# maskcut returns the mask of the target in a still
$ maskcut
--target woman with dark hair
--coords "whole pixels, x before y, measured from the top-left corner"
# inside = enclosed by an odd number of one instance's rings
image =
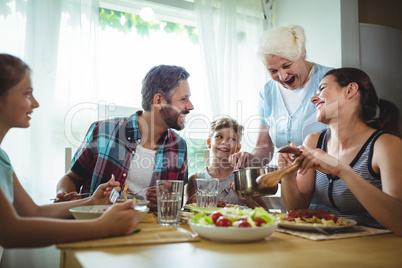
[[[5,151],[0,148],[0,248],[24,247],[25,248],[46,246],[51,244],[93,239],[109,236],[126,235],[132,233],[137,223],[136,217],[137,211],[133,210],[131,201],[113,206],[99,218],[92,220],[82,221],[60,220],[64,218],[73,218],[69,208],[87,205],[110,204],[109,197],[113,187],[120,191],[119,182],[110,181],[99,186],[92,197],[80,200],[40,206],[36,205],[20,183]],[[34,97],[30,76],[30,68],[18,58],[7,54],[0,54],[0,144],[10,128],[29,128],[32,111],[40,106]]]
[[[398,110],[391,102],[378,98],[371,80],[363,71],[353,68],[341,68],[328,71],[320,83],[318,94],[312,97],[311,102],[316,106],[317,120],[326,124],[330,127],[320,133],[309,134],[300,150],[304,153],[295,161],[302,161],[299,171],[282,178],[282,194],[287,210],[292,210],[308,208],[314,190],[322,203],[329,207],[329,212],[350,219],[356,220],[359,225],[377,228],[388,228],[398,236],[402,236],[402,167],[401,163],[402,155],[402,142],[400,136],[400,115]],[[281,154],[279,160],[282,167],[292,164],[295,155]]]

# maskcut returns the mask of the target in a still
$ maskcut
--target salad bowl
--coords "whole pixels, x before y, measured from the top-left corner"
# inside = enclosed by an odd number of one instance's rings
[[[277,227],[277,223],[274,223],[271,225],[259,227],[242,228],[232,227],[219,227],[212,225],[202,225],[193,223],[191,220],[189,222],[190,228],[200,236],[213,241],[229,243],[242,243],[253,242],[263,240],[271,236]]]

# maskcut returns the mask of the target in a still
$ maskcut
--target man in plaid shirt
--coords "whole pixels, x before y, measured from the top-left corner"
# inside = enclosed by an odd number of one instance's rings
[[[83,142],[73,158],[70,170],[59,182],[57,188],[59,201],[66,201],[79,198],[77,191],[82,187],[81,192],[93,193],[98,185],[109,180],[113,175],[120,185],[128,184],[130,191],[136,192],[146,187],[155,185],[156,180],[183,180],[186,184],[188,179],[187,166],[187,146],[185,140],[172,129],[180,130],[184,128],[185,116],[194,108],[189,98],[190,94],[188,80],[189,74],[183,67],[161,65],[152,68],[143,79],[142,86],[142,106],[144,111],[138,111],[129,117],[121,117],[96,122],[91,125]],[[155,188],[147,189],[145,197],[150,201],[149,208],[156,210],[156,193]]]

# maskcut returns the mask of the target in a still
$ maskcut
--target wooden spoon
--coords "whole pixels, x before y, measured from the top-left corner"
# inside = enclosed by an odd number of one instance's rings
[[[256,179],[257,183],[260,183],[264,185],[268,188],[275,187],[281,180],[284,176],[297,170],[300,166],[301,162],[297,160],[297,162],[283,169],[272,172],[267,174],[261,175]],[[278,152],[283,153],[290,153],[295,155],[298,156],[303,153],[298,148],[288,145],[282,147],[278,149]]]
[[[281,180],[284,176],[288,174],[298,170],[301,164],[301,161],[297,161],[297,162],[283,169],[277,171],[262,175],[258,176],[256,180],[257,183],[262,184],[267,188],[275,187]]]

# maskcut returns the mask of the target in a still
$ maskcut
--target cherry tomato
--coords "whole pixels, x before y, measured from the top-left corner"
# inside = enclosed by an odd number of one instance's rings
[[[217,219],[222,216],[223,216],[222,213],[216,211],[210,214],[210,216],[211,216],[214,223],[216,224]]]
[[[260,228],[261,224],[266,224],[266,221],[260,218],[255,218],[254,221],[257,227],[258,225]]]
[[[227,204],[227,202],[220,200],[217,202],[217,207],[225,207]]]
[[[251,227],[250,223],[247,222],[247,220],[240,220],[236,226],[236,227],[241,228],[247,228]]]
[[[216,224],[216,226],[223,227],[227,227],[232,226],[232,222],[229,219],[222,216],[221,216],[217,219]]]

